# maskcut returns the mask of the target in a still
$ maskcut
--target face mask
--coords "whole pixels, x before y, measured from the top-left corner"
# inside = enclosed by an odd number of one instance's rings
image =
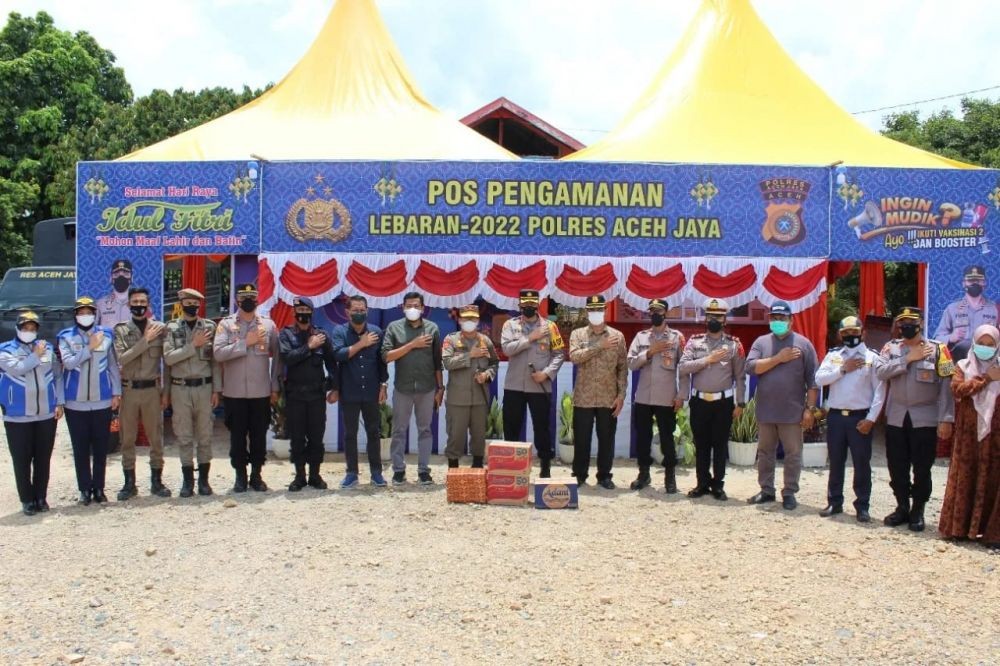
[[[309,324],[312,318],[312,313],[295,313],[295,318],[298,323],[303,324]]]
[[[241,310],[247,313],[252,313],[256,308],[258,302],[254,299],[245,299],[239,302],[239,306]]]
[[[993,358],[996,354],[998,348],[985,345],[975,344],[973,348],[974,353],[977,358],[983,361],[987,361]]]
[[[352,323],[359,325],[365,323],[367,319],[367,312],[355,312],[350,314],[350,319]]]
[[[605,317],[604,312],[592,312],[587,314],[589,323],[594,326],[598,326],[604,323]]]
[[[650,319],[651,317],[651,322],[654,327],[660,326],[664,323],[665,319],[665,315],[658,313],[652,313]]]
[[[918,335],[920,330],[918,325],[914,324],[905,324],[900,326],[900,332],[903,338],[908,339],[912,339]]]
[[[407,320],[413,322],[417,321],[421,318],[422,314],[422,309],[418,308],[409,308],[404,310],[404,315]]]
[[[140,319],[145,317],[147,306],[143,305],[144,306],[130,306],[130,311],[133,317],[133,318]]]
[[[843,342],[846,347],[851,349],[855,348],[861,344],[861,336],[850,336],[842,337]]]
[[[76,321],[79,327],[83,329],[88,329],[92,327],[96,319],[95,315],[89,314],[85,315],[80,315],[76,317]]]
[[[526,306],[521,308],[521,312],[523,316],[529,319],[533,318],[537,313],[537,308],[532,306]]]
[[[983,290],[983,286],[979,284],[971,284],[966,287],[966,293],[971,297],[975,298],[981,295]]]
[[[184,314],[190,317],[194,317],[198,315],[199,305],[188,305],[186,306],[182,306],[182,310]]]
[[[478,326],[478,322],[476,321],[466,320],[468,321],[462,321],[460,325],[462,330],[467,333],[470,333],[476,331]]]
[[[721,331],[723,327],[723,323],[721,321],[714,319],[708,319],[707,322],[707,330],[711,333],[717,333]]]
[[[119,276],[119,277],[114,278],[113,283],[114,290],[119,293],[123,293],[127,291],[129,287],[131,282],[130,278],[123,277]]]
[[[26,344],[31,344],[36,340],[37,336],[37,331],[27,331],[17,330],[17,336],[20,341]]]
[[[787,334],[789,330],[790,326],[789,322],[785,321],[771,321],[768,326],[773,334],[780,336]]]

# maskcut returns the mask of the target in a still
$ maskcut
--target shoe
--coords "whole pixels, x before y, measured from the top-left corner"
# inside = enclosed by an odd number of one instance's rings
[[[857,522],[863,523],[867,523],[871,522],[871,517],[869,511],[866,509],[858,509],[856,513],[856,518]]]
[[[45,498],[40,499],[36,499],[35,504],[37,512],[42,513],[50,511],[50,507],[47,502]]]
[[[433,485],[433,480],[429,472],[419,472],[418,475],[419,483],[424,486]]]
[[[766,503],[770,502],[774,502],[776,500],[776,496],[773,494],[766,493],[762,491],[747,500],[747,503],[753,505]]]
[[[199,496],[210,496],[214,493],[209,482],[209,478],[211,463],[202,463],[198,465],[198,472],[197,491]]]
[[[783,509],[788,510],[792,510],[797,509],[798,503],[794,495],[787,495],[783,497],[782,504]]]
[[[296,471],[293,480],[288,487],[288,491],[293,492],[299,492],[308,485],[306,477],[305,466],[304,464],[295,464]]]
[[[375,487],[382,488],[387,487],[387,483],[384,477],[380,471],[372,472],[371,477],[371,485]]]
[[[401,486],[406,484],[406,477],[405,472],[394,472],[392,479],[392,486]]]
[[[679,491],[676,484],[675,467],[668,467],[665,471],[665,492],[668,494],[675,494]]]
[[[599,486],[607,490],[612,490],[616,488],[616,486],[610,477],[597,482]]]
[[[328,489],[328,485],[320,474],[320,464],[310,465],[310,471],[308,481],[308,485],[318,490],[324,490]]]
[[[261,475],[262,465],[258,464],[251,465],[251,473],[249,479],[249,487],[256,492],[264,492],[268,491],[268,486],[263,480]]]
[[[819,516],[824,517],[830,517],[837,514],[843,513],[843,508],[841,505],[829,504],[819,512]]]
[[[34,501],[22,503],[22,513],[27,516],[35,515],[37,509]]]
[[[459,468],[459,460],[450,458],[448,460],[448,468],[451,469],[455,469]]]
[[[910,531],[921,532],[925,530],[924,511],[925,502],[914,502],[908,517],[908,527]]]
[[[153,494],[160,497],[167,498],[171,496],[171,491],[162,482],[162,469],[155,468],[151,468],[151,482],[150,486],[151,494]]]
[[[650,485],[651,479],[648,471],[641,471],[635,480],[630,485],[630,490],[638,491]]]
[[[551,478],[551,461],[547,459],[540,461],[540,478]]]
[[[711,492],[715,500],[722,501],[727,501],[728,497],[723,489],[719,489]]]
[[[232,490],[236,493],[242,493],[248,491],[248,481],[246,468],[245,467],[237,467],[235,470],[235,482]]]
[[[188,498],[194,495],[194,470],[193,466],[182,466],[182,485],[179,491],[179,496],[183,498]]]
[[[901,506],[897,506],[897,508],[890,514],[883,519],[883,523],[887,526],[892,527],[896,527],[909,522],[909,511],[908,507]]]
[[[92,496],[90,491],[81,491],[78,501],[78,504],[85,506],[89,506],[92,501]]]
[[[691,498],[699,498],[704,496],[710,493],[710,490],[706,488],[698,486],[688,491],[687,496]]]
[[[476,469],[480,469],[484,467],[484,456],[473,456],[472,468]]]
[[[576,480],[579,488],[586,487],[587,483],[586,477],[574,477]]]
[[[357,488],[359,484],[358,474],[352,472],[348,472],[340,484],[340,489],[344,490]]]
[[[94,502],[100,504],[108,502],[108,499],[103,489],[98,490],[93,490],[92,495]]]
[[[138,493],[135,481],[136,479],[135,470],[123,470],[124,480],[123,486],[117,494],[118,501],[126,501],[131,498],[136,496]]]

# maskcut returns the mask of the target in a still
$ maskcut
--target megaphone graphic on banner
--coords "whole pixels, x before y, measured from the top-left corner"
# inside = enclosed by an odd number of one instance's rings
[[[848,221],[848,226],[854,230],[859,240],[862,235],[862,227],[869,227],[877,228],[883,226],[883,216],[881,211],[876,203],[872,201],[868,201],[865,205],[863,211],[852,219]]]

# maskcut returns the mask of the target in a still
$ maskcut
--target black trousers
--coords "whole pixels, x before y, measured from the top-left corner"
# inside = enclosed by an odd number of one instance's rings
[[[326,402],[325,397],[304,400],[295,398],[286,398],[286,419],[287,431],[290,438],[290,459],[293,464],[305,464],[316,465],[323,462],[325,451],[323,440],[326,424]]]
[[[859,422],[865,419],[866,411],[859,411],[855,414],[844,416],[839,411],[831,409],[829,413],[827,441],[830,460],[830,470],[828,482],[828,500],[831,505],[842,506],[844,502],[843,491],[847,453],[850,451],[854,471],[853,480],[853,488],[855,496],[854,507],[859,510],[869,508],[871,491],[871,463],[873,432],[865,436],[855,428]]]
[[[713,401],[707,401],[697,397],[692,397],[689,402],[690,412],[690,421],[696,449],[696,483],[699,488],[717,491],[723,490],[728,452],[728,444],[733,417],[734,401],[731,397]]]
[[[65,416],[71,440],[79,492],[100,491],[105,490],[105,478],[106,462],[110,437],[110,427],[112,416],[110,407],[103,409],[88,411],[65,409]]]
[[[5,430],[14,471],[16,485],[20,501],[23,503],[46,500],[50,471],[50,464],[56,430],[56,419],[50,418],[45,420],[30,422],[4,422]]]
[[[676,415],[672,406],[658,406],[635,403],[632,409],[636,431],[636,445],[638,465],[640,472],[648,472],[653,462],[651,451],[654,417],[659,430],[661,450],[664,456],[664,466],[672,469],[676,464],[676,449],[673,435],[676,423]]]
[[[372,472],[381,472],[380,439],[380,421],[379,406],[377,401],[354,403],[345,402],[341,401],[340,406],[344,424],[344,443],[345,449],[346,471],[355,474],[359,473],[358,446],[359,415],[364,421],[366,440],[366,447],[369,466]]]
[[[237,469],[245,469],[248,463],[255,465],[263,465],[266,458],[266,434],[270,425],[271,415],[270,398],[232,398],[224,397],[225,420],[230,432],[230,455],[231,465]]]
[[[505,441],[520,441],[525,415],[525,407],[529,409],[531,416],[537,453],[540,460],[552,460],[554,453],[550,423],[551,396],[547,393],[536,393],[508,390],[504,392],[502,410],[504,434]]]
[[[597,462],[597,482],[612,478],[612,467],[614,455],[614,441],[618,418],[612,416],[612,408],[590,408],[574,407],[573,414],[574,457],[573,466],[573,475],[582,481],[588,478],[592,437],[595,423],[598,443]]]
[[[886,426],[886,442],[887,464],[890,476],[890,486],[899,505],[906,506],[911,496],[914,502],[926,503],[929,499],[932,489],[931,469],[935,458],[937,435],[935,426],[914,428],[907,412],[902,427]],[[911,466],[913,478],[911,483],[910,474]]]

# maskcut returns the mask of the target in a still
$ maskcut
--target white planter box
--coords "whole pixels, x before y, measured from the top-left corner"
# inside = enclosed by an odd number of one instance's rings
[[[561,461],[567,465],[572,465],[574,457],[574,446],[571,444],[564,444],[560,442],[558,445],[558,454]]]
[[[728,447],[729,453],[729,462],[734,465],[741,466],[753,466],[756,460],[757,448],[757,442],[741,442],[729,441]]]
[[[272,430],[269,428],[266,435],[266,440],[267,448],[271,450],[275,457],[279,459],[286,460],[290,458],[290,439],[276,439]]]
[[[380,457],[382,462],[386,462],[391,461],[391,446],[392,438],[391,437],[387,438],[380,438]]]
[[[812,468],[818,468],[825,467],[827,463],[828,451],[827,442],[810,442],[803,444],[802,463],[803,467]]]

